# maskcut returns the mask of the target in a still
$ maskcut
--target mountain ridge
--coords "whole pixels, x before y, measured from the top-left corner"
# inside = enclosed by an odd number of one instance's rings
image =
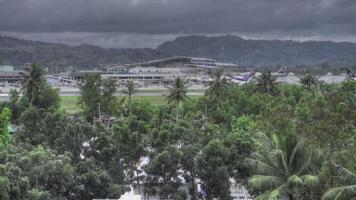
[[[84,68],[93,68],[99,66],[100,64],[141,62],[145,60],[158,59],[173,56],[191,56],[212,58],[222,62],[229,62],[242,65],[254,65],[254,66],[283,64],[290,65],[312,65],[326,62],[337,63],[352,63],[356,61],[356,44],[349,42],[315,41],[306,41],[302,42],[290,40],[262,40],[244,39],[240,37],[231,35],[215,36],[189,35],[191,36],[180,36],[173,40],[165,42],[155,49],[149,48],[139,48],[133,49],[121,48],[112,48],[108,49],[93,45],[83,44],[75,46],[71,46],[67,44],[50,43],[20,39],[6,36],[0,36],[0,65],[8,65],[21,66],[25,63],[38,63],[48,67],[54,65],[61,67],[74,66]]]
[[[189,55],[202,56],[209,56],[212,58],[245,65],[267,65],[286,64],[290,65],[307,64],[318,64],[323,62],[338,61],[355,61],[356,57],[356,44],[349,42],[316,41],[307,41],[301,42],[289,40],[285,41],[281,40],[247,40],[235,36],[227,35],[225,36],[215,36],[211,37],[201,36],[193,36],[179,37],[172,41],[167,42],[159,46],[158,49],[169,54],[182,54],[183,52]]]

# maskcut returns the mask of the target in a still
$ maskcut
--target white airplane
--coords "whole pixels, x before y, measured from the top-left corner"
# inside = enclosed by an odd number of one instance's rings
[[[256,70],[252,70],[252,71],[243,74],[239,76],[227,76],[223,77],[225,78],[231,82],[234,83],[241,85],[246,84],[244,83],[249,83],[253,78],[256,74]],[[287,76],[288,74],[288,70],[287,72],[288,67],[286,66],[282,66],[276,73],[272,73],[271,72],[272,76],[278,77]]]
[[[251,81],[256,73],[256,70],[253,70],[247,73],[245,73],[239,76],[224,76],[224,78],[225,78],[229,81],[236,84],[242,85],[247,83]]]
[[[288,67],[287,66],[283,66],[275,73],[271,73],[271,75],[279,77],[286,76],[289,74],[288,69]]]

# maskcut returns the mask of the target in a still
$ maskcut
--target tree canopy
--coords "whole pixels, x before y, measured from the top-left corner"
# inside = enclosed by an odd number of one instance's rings
[[[135,90],[134,86],[127,85],[127,98],[117,97],[117,83],[112,80],[105,80],[97,76],[88,76],[80,87],[81,95],[79,103],[81,111],[77,113],[68,113],[59,107],[60,99],[57,91],[49,87],[43,78],[43,70],[36,64],[26,70],[26,76],[21,92],[12,91],[11,100],[0,105],[0,199],[75,199],[118,198],[132,187],[147,199],[156,196],[173,199],[197,199],[202,195],[209,199],[232,199],[231,187],[233,182],[245,188],[254,199],[288,199],[299,200],[338,199],[343,200],[355,198],[356,128],[356,82],[348,81],[341,84],[327,84],[317,81],[309,86],[276,84],[271,73],[263,73],[256,84],[250,83],[243,85],[227,85],[222,78],[221,71],[217,73],[206,94],[196,98],[189,98],[186,81],[178,78],[173,82],[165,103],[155,106],[146,100],[131,98]],[[107,124],[100,115],[108,116],[111,122]],[[13,135],[8,131],[11,124],[15,127]],[[307,85],[312,81],[305,81]]]

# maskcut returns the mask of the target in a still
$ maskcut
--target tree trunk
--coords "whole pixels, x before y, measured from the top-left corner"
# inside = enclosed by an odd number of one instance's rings
[[[129,111],[129,115],[131,115],[131,95],[129,95],[128,106]]]
[[[293,195],[291,194],[289,194],[289,200],[293,200]]]
[[[191,175],[191,181],[193,193],[192,195],[192,199],[194,200],[199,199],[197,197],[197,193],[195,185],[195,179],[194,175]]]
[[[136,170],[136,179],[138,191],[141,196],[141,188],[140,183],[138,170]]]

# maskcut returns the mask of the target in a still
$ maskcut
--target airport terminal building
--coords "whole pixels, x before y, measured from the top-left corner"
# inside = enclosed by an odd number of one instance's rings
[[[130,64],[122,65],[102,66],[96,71],[91,70],[73,71],[69,74],[69,78],[79,81],[83,81],[86,75],[94,74],[98,74],[105,78],[109,78],[117,80],[119,82],[126,82],[127,80],[131,80],[148,83],[159,84],[167,84],[173,80],[177,77],[182,77],[182,78],[194,81],[205,80],[206,78],[207,71],[224,67],[237,67],[236,65],[227,63],[218,63],[212,59],[205,58],[185,57],[182,56],[178,57],[172,57],[159,60],[155,60],[139,63]]]
[[[103,65],[96,69],[95,70],[91,69],[86,70],[70,68],[64,73],[50,75],[46,75],[47,80],[49,81],[51,85],[58,86],[64,85],[67,86],[73,86],[77,83],[83,82],[86,76],[91,75],[99,75],[104,79],[112,79],[117,80],[118,83],[123,83],[132,80],[141,84],[149,85],[151,84],[166,85],[173,81],[175,78],[179,77],[183,78],[189,82],[193,82],[197,83],[209,81],[208,71],[225,67],[238,67],[234,64],[226,63],[219,63],[213,59],[194,57],[176,56],[178,57],[171,57],[158,60],[154,60],[145,62],[121,65]],[[18,84],[23,80],[22,71],[14,70],[14,67],[10,66],[0,66],[0,82],[7,84]]]

